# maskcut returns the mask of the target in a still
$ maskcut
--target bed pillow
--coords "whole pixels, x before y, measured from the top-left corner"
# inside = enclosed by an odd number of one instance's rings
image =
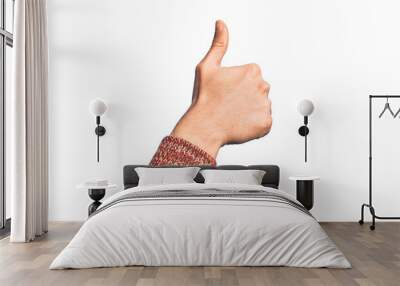
[[[193,167],[171,168],[154,168],[138,167],[134,169],[138,175],[139,179],[138,186],[153,185],[178,184],[191,183],[195,183],[194,180],[200,169],[199,167]]]
[[[204,177],[205,183],[232,183],[252,185],[261,185],[264,176],[266,172],[261,170],[225,170],[211,169],[201,170],[200,173]]]

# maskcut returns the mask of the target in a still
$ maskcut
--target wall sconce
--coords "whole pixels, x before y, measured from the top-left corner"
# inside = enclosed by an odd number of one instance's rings
[[[105,135],[106,131],[104,127],[100,125],[100,117],[106,112],[107,108],[106,104],[100,99],[96,99],[92,101],[91,101],[89,105],[89,109],[92,114],[96,117],[96,123],[97,127],[95,129],[95,133],[97,136],[97,162],[99,162],[99,137]]]
[[[308,116],[311,115],[314,109],[314,105],[313,105],[312,101],[305,99],[301,101],[300,101],[297,107],[298,111],[304,118],[304,125],[299,128],[298,131],[301,136],[305,137],[305,162],[307,162],[307,135],[309,134],[308,121]]]

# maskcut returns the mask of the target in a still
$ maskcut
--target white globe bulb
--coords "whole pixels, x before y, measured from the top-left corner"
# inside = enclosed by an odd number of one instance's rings
[[[100,99],[97,98],[97,99],[91,101],[89,105],[89,109],[91,113],[95,116],[100,116],[104,114],[106,112],[107,108],[106,104]]]
[[[297,107],[298,111],[298,112],[304,116],[308,116],[312,113],[314,109],[314,105],[313,105],[312,101],[305,99],[301,101],[300,101]]]

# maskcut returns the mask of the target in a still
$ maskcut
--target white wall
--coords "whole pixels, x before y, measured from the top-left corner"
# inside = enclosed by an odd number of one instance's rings
[[[289,175],[302,174],[319,175],[322,179],[316,186],[316,200],[313,212],[319,220],[358,220],[360,204],[367,199],[368,175],[368,93],[400,93],[400,39],[398,35],[400,2],[396,1],[322,1],[318,0],[250,1],[168,1],[52,0],[48,2],[50,50],[50,149],[51,153],[50,220],[84,220],[90,200],[85,192],[74,187],[86,179],[104,177],[122,186],[122,168],[124,164],[148,163],[163,136],[167,135],[190,102],[194,67],[208,49],[213,33],[214,21],[219,18],[224,19],[230,28],[230,47],[223,64],[232,65],[255,62],[261,65],[265,77],[272,85],[270,96],[273,102],[274,127],[271,133],[265,138],[242,145],[223,148],[218,158],[218,164],[279,164],[281,168],[281,188],[293,193],[295,184],[287,179]],[[380,131],[375,150],[377,158],[375,199],[379,215],[395,215],[400,200],[398,168],[400,155],[398,147],[400,120],[385,120],[378,121]],[[108,132],[101,140],[101,163],[97,164],[95,154],[94,118],[88,113],[88,102],[97,97],[105,99],[110,107],[102,121]],[[315,102],[316,110],[310,119],[309,164],[303,162],[303,139],[296,132],[303,120],[296,110],[297,102],[303,98],[310,98]],[[382,101],[374,113],[384,106]],[[384,174],[390,175],[384,184]]]

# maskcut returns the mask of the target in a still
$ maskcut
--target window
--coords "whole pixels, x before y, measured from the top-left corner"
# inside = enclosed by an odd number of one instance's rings
[[[12,58],[13,36],[14,8],[14,0],[0,0],[0,60],[1,65],[0,66],[0,237],[4,232],[9,230],[10,214],[9,194],[5,193],[5,146],[5,103],[6,95],[11,92],[11,76]]]

